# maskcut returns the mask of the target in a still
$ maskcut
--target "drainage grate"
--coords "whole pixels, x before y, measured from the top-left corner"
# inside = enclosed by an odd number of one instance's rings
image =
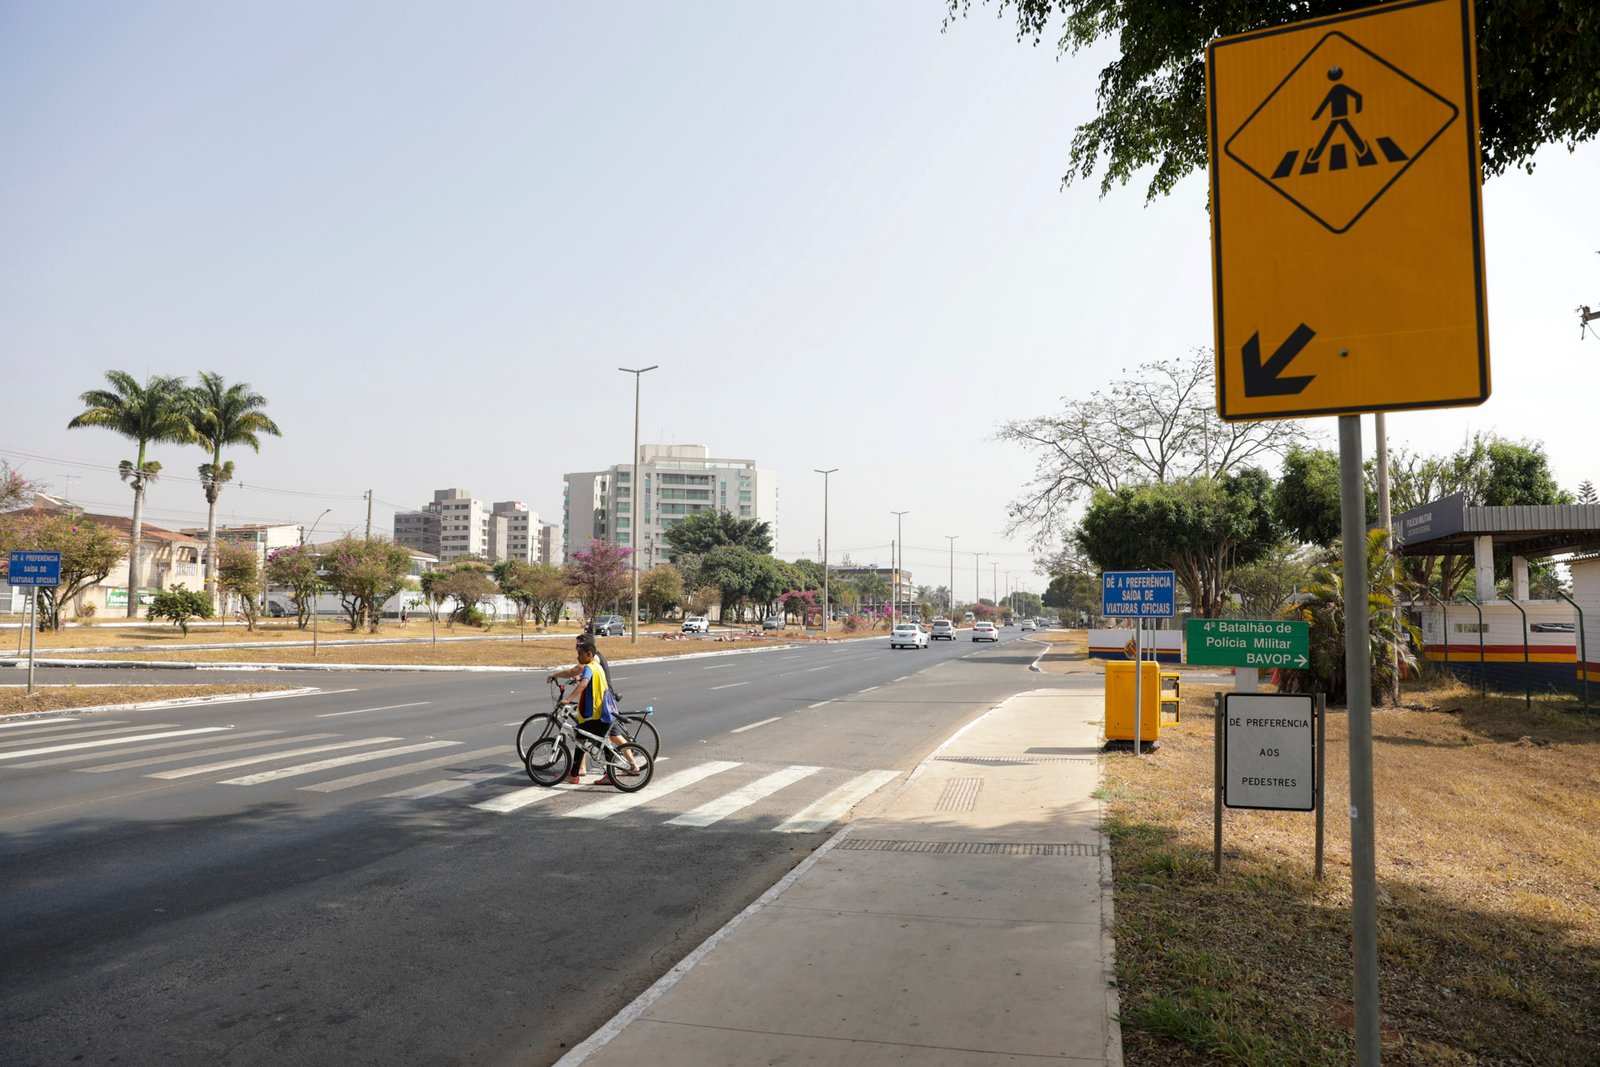
[[[1100,846],[1093,844],[1041,844],[986,842],[946,842],[845,838],[835,848],[843,850],[850,850],[917,853],[922,854],[972,854],[1022,856],[1054,856],[1099,857]]]
[[[1097,764],[1096,757],[1007,757],[949,756],[935,756],[936,761],[964,763],[978,765],[997,765],[1053,763]]]
[[[983,778],[958,778],[947,781],[935,805],[935,809],[941,811],[971,811],[975,810],[979,793],[983,785]]]

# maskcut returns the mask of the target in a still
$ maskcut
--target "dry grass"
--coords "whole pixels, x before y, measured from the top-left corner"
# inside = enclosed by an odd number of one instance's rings
[[[52,712],[129,703],[194,698],[230,694],[286,690],[293,686],[234,683],[214,685],[198,685],[36,686],[33,694],[28,694],[25,685],[9,685],[0,689],[0,715]]]
[[[1373,715],[1379,887],[1380,989],[1386,1064],[1596,1064],[1600,1058],[1600,725],[1571,712],[1576,705],[1552,699],[1525,712],[1520,699],[1480,699],[1463,688],[1424,691],[1415,710],[1377,709]],[[1148,757],[1108,756],[1105,791],[1116,881],[1117,947],[1127,1061],[1135,1067],[1208,1064],[1343,1064],[1351,1061],[1347,733],[1343,709],[1334,709],[1328,723],[1326,879],[1313,880],[1313,816],[1301,813],[1230,811],[1224,814],[1224,875],[1212,878],[1212,687],[1186,686],[1183,727],[1163,729],[1161,750]]]

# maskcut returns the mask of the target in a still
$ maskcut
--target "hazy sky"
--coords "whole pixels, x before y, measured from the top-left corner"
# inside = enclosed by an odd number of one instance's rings
[[[753,459],[780,474],[779,555],[816,555],[828,467],[832,558],[886,564],[900,508],[915,581],[945,584],[954,534],[957,595],[971,595],[975,550],[986,597],[997,569],[1038,591],[1027,544],[1004,539],[1005,507],[1031,473],[1031,459],[991,438],[1000,420],[1047,412],[1147,361],[1211,346],[1213,327],[1205,176],[1146,208],[1142,182],[1099,199],[1094,184],[1060,187],[1073,126],[1091,117],[1101,54],[1064,59],[1022,43],[986,9],[944,31],[938,0],[805,3],[18,3],[0,0],[0,341],[6,384],[0,456],[91,510],[127,512],[132,496],[114,472],[133,446],[103,430],[65,428],[109,368],[144,376],[214,371],[263,393],[285,436],[233,454],[239,480],[221,495],[221,522],[310,522],[331,506],[317,533],[363,527],[370,488],[377,531],[447,486],[490,500],[516,499],[559,523],[563,473],[628,461],[634,380],[616,368],[661,365],[643,378],[643,441],[707,444],[717,456]],[[1546,149],[1535,172],[1492,179],[1484,191],[1494,396],[1481,408],[1390,416],[1392,444],[1447,451],[1476,428],[1544,442],[1564,486],[1599,478],[1600,338],[1581,341],[1575,306],[1600,304],[1600,148]],[[166,472],[148,494],[146,520],[167,527],[205,523],[196,448],[156,448]],[[1311,424],[1331,445],[1333,419]]]

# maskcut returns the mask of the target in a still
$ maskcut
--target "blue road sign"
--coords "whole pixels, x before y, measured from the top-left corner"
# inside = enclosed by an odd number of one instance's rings
[[[60,584],[61,553],[57,552],[33,551],[14,551],[9,554],[9,576],[7,580],[12,587],[54,587]]]
[[[1167,618],[1175,615],[1175,576],[1173,571],[1110,571],[1102,574],[1103,604],[1103,615],[1107,617],[1136,618]]]

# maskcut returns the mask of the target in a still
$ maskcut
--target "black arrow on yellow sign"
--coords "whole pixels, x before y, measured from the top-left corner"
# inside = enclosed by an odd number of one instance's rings
[[[1243,347],[1243,378],[1244,392],[1247,397],[1296,395],[1314,380],[1315,375],[1288,377],[1281,377],[1282,373],[1306,344],[1315,336],[1315,332],[1302,322],[1263,364],[1261,357],[1259,332],[1253,334]]]

